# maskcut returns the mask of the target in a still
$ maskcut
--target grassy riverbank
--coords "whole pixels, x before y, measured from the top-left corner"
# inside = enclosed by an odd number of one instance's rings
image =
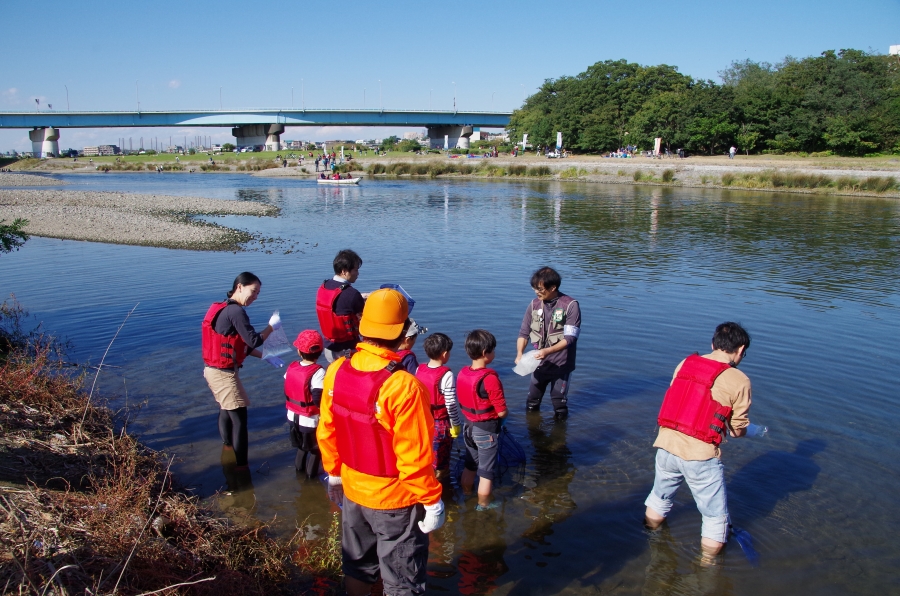
[[[725,156],[698,156],[685,159],[607,158],[596,156],[576,156],[561,160],[551,160],[533,154],[486,159],[392,152],[385,156],[363,156],[341,166],[340,170],[369,176],[420,177],[471,177],[497,179],[537,178],[615,184],[654,184],[663,186],[764,190],[858,196],[887,196],[900,198],[900,156],[883,156],[855,158],[831,156],[777,155],[737,156],[732,160]],[[285,169],[274,158],[279,155],[285,157],[290,151],[247,154],[195,155],[180,156],[178,163],[172,155],[131,156],[94,158],[94,164],[88,166],[83,159],[27,160],[21,162],[23,169],[39,172],[94,172],[108,167],[112,171],[174,171],[203,173],[216,172],[245,172],[262,176],[315,177],[314,164],[307,158],[301,167],[293,159]],[[208,163],[211,156],[215,164]]]
[[[87,394],[81,383],[86,378],[61,365],[59,346],[51,340],[21,331],[28,314],[12,301],[0,305],[0,580],[4,592],[33,595],[186,593],[221,596],[249,594],[271,595],[303,593],[313,585],[325,586],[325,592],[336,590],[339,567],[334,526],[325,537],[306,541],[301,531],[284,539],[273,538],[265,524],[236,524],[181,490],[168,468],[172,461],[142,445],[127,430],[126,422]]]

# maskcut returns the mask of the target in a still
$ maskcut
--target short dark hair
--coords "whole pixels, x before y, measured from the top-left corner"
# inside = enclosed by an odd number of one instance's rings
[[[749,348],[751,339],[748,333],[740,324],[733,322],[725,322],[716,327],[712,340],[712,345],[714,349],[723,351],[727,353],[733,353],[742,346]]]
[[[549,267],[542,267],[535,271],[531,277],[530,284],[532,288],[536,288],[541,284],[545,289],[554,288],[559,289],[561,282],[561,278],[558,272]]]
[[[477,329],[468,333],[466,337],[465,347],[467,355],[474,360],[482,357],[486,354],[493,352],[496,348],[497,344],[496,339],[490,332],[482,329]]]
[[[316,361],[322,354],[322,350],[315,352],[309,353],[298,350],[301,357],[305,360],[312,361]]]
[[[364,263],[357,253],[349,249],[345,249],[338,252],[333,261],[334,274],[339,274],[345,271],[350,271],[361,266]]]
[[[452,351],[453,343],[449,336],[442,333],[434,333],[424,340],[423,346],[426,354],[430,359],[438,359],[445,352]]]

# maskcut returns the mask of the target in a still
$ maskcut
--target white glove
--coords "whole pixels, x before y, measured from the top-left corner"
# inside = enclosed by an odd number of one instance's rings
[[[343,492],[342,479],[338,476],[328,476],[328,484],[327,491],[329,499],[340,507],[342,507],[344,491]]]
[[[284,361],[276,356],[272,355],[265,358],[265,361],[272,365],[272,366],[276,368],[280,368],[284,367]]]
[[[281,328],[282,324],[279,312],[277,310],[270,318],[268,324],[275,330]]]
[[[446,517],[443,503],[441,499],[437,504],[424,506],[426,514],[424,520],[418,522],[418,525],[421,531],[426,534],[438,529],[444,524]]]

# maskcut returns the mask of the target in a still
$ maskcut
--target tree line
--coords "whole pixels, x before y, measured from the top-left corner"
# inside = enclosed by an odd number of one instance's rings
[[[664,147],[706,154],[724,153],[732,144],[745,153],[819,153],[858,156],[877,153],[900,153],[900,58],[847,49],[801,59],[789,57],[775,65],[763,62],[739,61],[720,72],[721,83],[691,78],[670,65],[644,66],[622,60],[597,62],[579,75],[548,79],[512,116],[508,129],[511,140],[520,142],[525,132],[531,145],[555,145],[558,130],[567,148],[584,153],[603,153],[629,145],[651,150],[655,137],[662,137]]]

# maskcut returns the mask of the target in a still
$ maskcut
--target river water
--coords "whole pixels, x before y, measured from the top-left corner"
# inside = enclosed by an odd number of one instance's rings
[[[364,292],[387,282],[401,283],[417,301],[413,315],[422,326],[449,334],[456,344],[449,364],[456,370],[465,364],[464,333],[479,326],[493,331],[499,342],[496,362],[512,409],[508,428],[527,454],[525,467],[508,470],[496,492],[502,507],[492,512],[474,512],[474,502],[449,488],[444,494],[450,521],[431,537],[430,591],[472,594],[896,594],[900,554],[895,511],[900,451],[891,420],[897,414],[900,359],[893,343],[900,330],[900,204],[892,200],[549,182],[424,181],[366,180],[357,188],[323,188],[310,181],[227,175],[106,174],[65,176],[70,189],[114,190],[261,201],[282,207],[278,218],[219,217],[208,220],[252,231],[260,238],[247,253],[209,253],[31,238],[20,251],[0,257],[0,280],[49,329],[70,341],[72,360],[97,364],[131,307],[139,304],[112,345],[98,387],[114,408],[129,408],[129,426],[144,442],[177,458],[174,468],[187,486],[235,515],[256,516],[286,534],[299,525],[321,530],[332,514],[321,484],[297,477],[285,425],[281,372],[251,358],[241,375],[252,399],[250,418],[252,486],[229,487],[221,465],[216,406],[202,377],[198,325],[210,302],[221,299],[237,272],[251,270],[263,280],[261,296],[247,311],[258,328],[279,309],[289,336],[315,324],[314,295],[338,249],[352,247],[365,259],[357,286]],[[734,523],[752,533],[762,566],[752,568],[735,542],[728,546],[722,565],[710,568],[697,564],[700,517],[685,486],[663,532],[649,536],[642,527],[643,501],[652,484],[656,413],[675,364],[690,352],[707,350],[714,325],[726,320],[742,321],[754,339],[741,367],[753,381],[752,421],[769,426],[768,438],[729,440],[723,447],[730,508]],[[562,290],[580,301],[583,317],[577,369],[572,378],[569,422],[554,424],[547,399],[542,414],[524,416],[527,380],[511,373],[517,330],[532,292],[528,283],[531,271],[547,263],[563,275]]]

